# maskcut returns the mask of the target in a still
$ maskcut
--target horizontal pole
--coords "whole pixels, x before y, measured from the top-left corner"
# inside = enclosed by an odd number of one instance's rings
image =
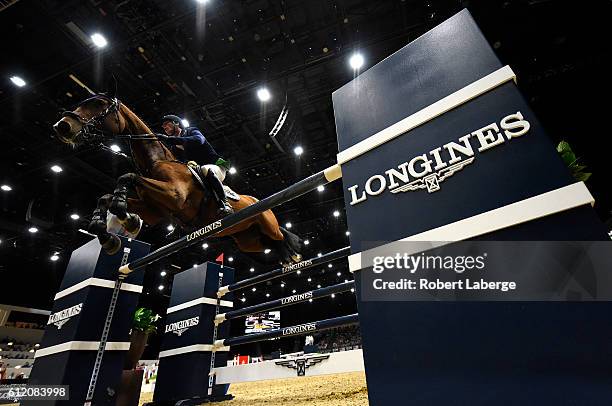
[[[342,283],[285,297],[267,302],[220,314],[215,317],[215,322],[220,323],[227,320],[271,310],[307,301],[311,299],[316,299],[347,291],[354,287],[354,281],[350,281]]]
[[[311,268],[350,255],[350,246],[348,246],[326,254],[321,256],[302,261],[291,265],[280,268],[248,278],[230,285],[219,288],[218,297],[221,297],[227,293],[252,286],[256,284],[278,278],[299,271]]]
[[[310,176],[294,184],[231,215],[207,225],[177,240],[158,249],[143,257],[125,265],[119,268],[119,273],[126,274],[144,267],[158,260],[168,256],[197,243],[204,239],[219,233],[263,212],[302,195],[315,189],[320,185],[324,185],[341,177],[341,167],[337,164],[324,170]]]
[[[309,334],[333,328],[359,324],[358,313],[334,318],[318,321],[306,323],[294,326],[281,328],[273,331],[259,333],[217,340],[215,343],[216,348],[235,345],[240,345],[268,340],[274,338]]]

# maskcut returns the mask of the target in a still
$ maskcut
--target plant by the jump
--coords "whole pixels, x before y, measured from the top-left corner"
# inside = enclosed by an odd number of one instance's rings
[[[579,163],[580,158],[577,158],[571,147],[569,143],[565,141],[561,141],[557,146],[557,150],[563,160],[569,169],[572,175],[576,181],[585,181],[591,177],[592,173],[588,172],[584,172],[586,166]]]
[[[153,314],[153,310],[141,307],[136,310],[134,314],[133,323],[133,329],[142,331],[146,333],[153,333],[157,331],[157,328],[154,323],[161,317],[157,314]]]

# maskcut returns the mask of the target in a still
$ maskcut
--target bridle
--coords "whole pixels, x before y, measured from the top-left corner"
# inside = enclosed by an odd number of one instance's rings
[[[103,140],[118,138],[130,139],[130,141],[145,140],[155,140],[161,143],[157,133],[135,134],[116,134],[103,130],[103,122],[110,114],[114,113],[118,130],[120,126],[119,110],[122,103],[116,97],[112,98],[103,94],[96,94],[78,104],[79,107],[90,101],[96,99],[103,99],[109,102],[109,105],[100,113],[88,119],[81,116],[73,111],[65,111],[61,113],[61,117],[70,117],[78,121],[82,124],[82,128],[74,135],[74,140],[82,139],[84,143],[90,143],[99,142],[98,147],[129,159],[128,156],[122,153],[113,151],[102,143]],[[131,161],[135,162],[132,149],[130,148]],[[167,157],[165,149],[164,156]]]
[[[83,127],[75,134],[74,139],[81,139],[86,142],[94,141],[98,138],[108,138],[115,137],[115,134],[108,134],[101,128],[104,120],[106,119],[108,115],[115,113],[115,120],[118,127],[120,123],[119,115],[120,101],[116,98],[112,98],[102,94],[97,94],[79,103],[80,106],[94,99],[103,99],[109,102],[109,105],[100,113],[88,119],[81,116],[73,111],[65,111],[61,113],[61,117],[70,117],[78,121]]]

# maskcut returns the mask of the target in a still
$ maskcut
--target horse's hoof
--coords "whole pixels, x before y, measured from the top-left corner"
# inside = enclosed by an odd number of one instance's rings
[[[303,257],[301,254],[296,254],[298,253],[291,255],[292,260],[296,263],[301,262]]]
[[[121,247],[121,240],[115,235],[110,235],[110,239],[109,237],[102,245],[103,248],[108,255],[113,255],[117,253],[120,249]]]
[[[106,223],[100,220],[93,219],[89,224],[87,228],[89,232],[96,235],[100,235],[106,232]]]

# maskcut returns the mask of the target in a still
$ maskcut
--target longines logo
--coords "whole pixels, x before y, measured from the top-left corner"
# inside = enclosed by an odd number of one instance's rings
[[[390,169],[381,174],[375,174],[366,180],[363,191],[359,192],[359,185],[354,185],[348,188],[351,194],[350,206],[365,202],[369,196],[377,196],[388,190],[392,193],[396,193],[426,189],[430,193],[440,190],[440,183],[474,162],[475,158],[474,146],[479,153],[502,144],[507,141],[520,137],[528,132],[530,128],[530,123],[524,119],[523,114],[519,111],[501,119],[498,124],[494,122],[459,138],[458,142],[450,142],[427,153],[413,157],[410,161],[403,162],[395,168]],[[447,159],[443,157],[442,150],[446,151]]]
[[[70,320],[70,318],[80,313],[82,309],[83,303],[81,303],[71,307],[52,314],[50,316],[47,325],[53,324],[59,329],[63,328],[61,327]]]
[[[295,302],[301,301],[312,298],[313,297],[313,293],[314,292],[311,291],[300,294],[298,294],[287,297],[281,299],[281,304],[284,305],[289,304]]]
[[[300,269],[304,267],[311,266],[313,262],[312,263],[312,259],[308,259],[310,260],[305,260],[294,264],[283,267],[283,273],[289,272],[291,271]]]
[[[187,242],[194,240],[194,239],[210,232],[222,226],[221,221],[216,221],[191,233],[187,235],[187,239],[186,237]]]
[[[307,323],[305,324],[283,328],[282,331],[282,336],[300,334],[306,332],[313,331],[317,330],[316,323]]]
[[[313,356],[302,357],[290,360],[278,361],[274,364],[278,365],[297,370],[297,376],[304,376],[307,368],[323,361],[329,359],[330,355],[317,355]]]
[[[191,327],[195,326],[199,324],[199,316],[197,316],[192,318],[183,320],[177,322],[171,323],[165,326],[165,333],[171,332],[180,336]]]

